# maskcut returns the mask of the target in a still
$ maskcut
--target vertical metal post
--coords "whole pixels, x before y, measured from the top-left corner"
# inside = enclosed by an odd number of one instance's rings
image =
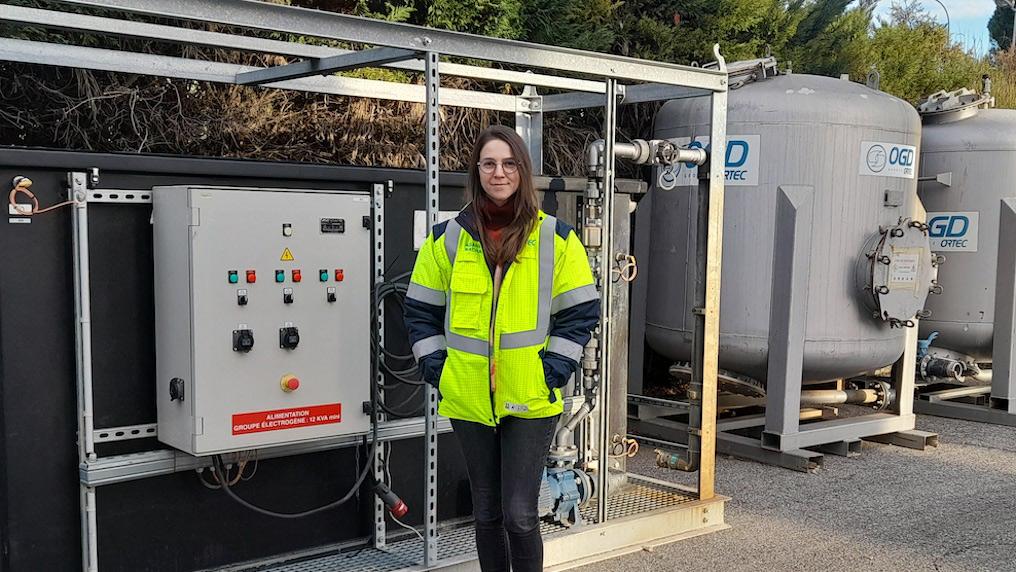
[[[384,318],[384,309],[381,303],[380,288],[384,280],[385,261],[384,256],[384,202],[386,191],[393,185],[391,181],[386,184],[373,184],[372,219],[372,239],[374,286],[373,304],[375,309],[374,316],[375,338],[378,342],[374,357],[374,381],[378,404],[375,408],[373,422],[379,425],[385,420],[385,416],[379,405],[384,396],[383,388],[384,376],[381,364],[383,358],[382,349],[385,343]],[[384,502],[376,495],[372,495],[374,499],[373,515],[375,524],[373,541],[374,547],[380,549],[386,547],[386,508]],[[384,482],[385,444],[375,444],[374,467],[374,478],[376,482]]]
[[[90,300],[87,199],[87,174],[82,172],[68,173],[69,199],[77,201],[72,212],[73,276],[75,315],[75,340],[78,422],[78,437],[79,463],[83,464],[96,458],[93,435],[94,426],[91,355]],[[82,568],[85,572],[94,572],[98,571],[96,497],[94,488],[81,484],[79,509],[81,518]]]
[[[76,353],[78,357],[78,388],[80,424],[79,444],[83,457],[82,461],[96,459],[93,434],[94,424],[90,306],[89,254],[88,233],[87,190],[87,174],[80,172],[69,173],[69,192],[71,198],[78,201],[74,206],[72,215],[74,250],[76,327]]]
[[[917,358],[917,347],[919,336],[919,320],[914,318],[915,326],[907,329],[904,334],[904,352],[900,359],[893,365],[892,370],[893,387],[896,394],[896,403],[890,408],[893,412],[902,417],[913,417]],[[911,205],[910,218],[917,221],[927,220],[927,213],[921,200],[914,200]]]
[[[814,188],[807,186],[779,186],[777,192],[772,270],[768,349],[766,421],[762,442],[765,447],[783,450],[781,444],[782,436],[797,433],[799,428],[801,387],[803,374],[803,358],[807,322],[811,249],[810,230],[812,225]]]
[[[999,235],[996,280],[992,376],[991,407],[1016,414],[1016,333],[1016,252],[1012,247],[1016,242],[1016,198],[1002,198],[1000,206]]]
[[[700,238],[704,229],[706,234],[705,281],[703,316],[696,315],[695,329],[702,332],[700,351],[695,351],[692,356],[693,364],[701,364],[700,379],[702,390],[702,424],[700,432],[701,447],[698,489],[700,499],[706,500],[714,498],[716,422],[716,401],[718,366],[720,292],[721,278],[726,138],[727,91],[713,93],[711,97],[711,123],[710,138],[711,150],[708,192],[708,214],[706,228],[697,228]],[[726,65],[716,45],[714,49],[720,71],[726,71]],[[693,384],[696,371],[693,367]]]
[[[605,82],[606,91],[604,126],[603,185],[601,192],[601,229],[602,235],[599,262],[600,275],[601,319],[597,334],[600,354],[598,376],[599,401],[597,405],[599,409],[597,439],[598,456],[596,493],[597,497],[597,524],[607,520],[608,498],[610,435],[610,372],[611,280],[611,254],[613,250],[613,211],[615,175],[615,161],[614,150],[616,139],[617,81],[608,77]]]
[[[516,112],[516,125],[515,129],[525,142],[532,161],[533,175],[543,175],[543,135],[542,131],[543,125],[542,98],[534,86],[525,86],[522,93],[517,99],[520,105],[525,101],[525,106]]]
[[[440,56],[435,52],[427,52],[425,66],[426,101],[426,208],[428,229],[437,224],[439,211],[439,131],[440,121],[438,96],[440,81],[438,65]],[[426,411],[425,418],[425,493],[424,497],[425,507],[424,525],[425,537],[423,566],[428,569],[434,565],[438,556],[437,531],[437,392],[430,384],[425,384]]]
[[[96,493],[95,488],[83,485],[80,485],[82,510],[82,521],[83,525],[89,534],[83,538],[83,554],[84,558],[82,567],[85,572],[98,572],[97,529],[97,516]]]

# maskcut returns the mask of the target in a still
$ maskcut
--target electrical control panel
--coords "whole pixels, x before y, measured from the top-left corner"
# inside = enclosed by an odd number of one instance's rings
[[[367,432],[371,421],[362,404],[370,399],[371,367],[371,244],[369,195],[334,191],[305,191],[196,187],[157,187],[153,193],[153,218],[155,273],[158,440],[194,455],[213,454]]]

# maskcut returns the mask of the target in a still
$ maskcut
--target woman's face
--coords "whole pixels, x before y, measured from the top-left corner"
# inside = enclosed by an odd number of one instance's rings
[[[507,143],[499,139],[492,139],[483,146],[479,155],[478,168],[479,176],[482,187],[489,198],[500,207],[518,190],[520,181],[517,164],[510,147]]]

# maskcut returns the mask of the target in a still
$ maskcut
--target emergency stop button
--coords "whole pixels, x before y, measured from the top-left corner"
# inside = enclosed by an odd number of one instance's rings
[[[280,382],[282,390],[286,392],[291,392],[296,390],[300,387],[300,383],[299,379],[295,376],[291,374],[287,374],[282,377]]]

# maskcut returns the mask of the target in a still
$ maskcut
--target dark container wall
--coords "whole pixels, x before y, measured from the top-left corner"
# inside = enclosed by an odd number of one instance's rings
[[[0,266],[0,571],[81,570],[81,550],[78,475],[71,224],[70,207],[33,217],[31,224],[0,224],[0,245],[5,255]],[[367,490],[344,508],[297,521],[261,517],[202,485],[193,471],[98,487],[99,560],[102,571],[187,571],[237,562],[369,536],[372,498]],[[100,168],[100,189],[140,189],[176,184],[369,190],[372,184],[393,180],[395,189],[386,206],[386,251],[389,277],[411,270],[415,257],[412,245],[412,210],[424,209],[422,173],[414,171],[129,155],[108,155],[0,148],[0,184],[5,195],[13,176],[28,176],[43,207],[64,200],[66,172]],[[150,206],[100,204],[89,207],[92,290],[95,422],[97,428],[147,423],[155,421],[152,264]],[[367,452],[361,447],[262,461],[255,478],[236,487],[237,492],[255,502],[284,512],[321,505],[342,495],[355,480],[357,461],[362,463]],[[393,482],[411,509],[407,521],[417,523],[422,519],[423,470],[422,439],[395,443],[391,457]],[[465,471],[453,435],[441,437],[439,516],[445,520],[470,513]],[[401,317],[392,303],[386,322],[386,336],[395,352],[408,353]],[[462,175],[450,174],[442,178],[442,208],[458,208],[463,204]],[[100,456],[161,448],[153,439],[115,443],[99,447]]]

